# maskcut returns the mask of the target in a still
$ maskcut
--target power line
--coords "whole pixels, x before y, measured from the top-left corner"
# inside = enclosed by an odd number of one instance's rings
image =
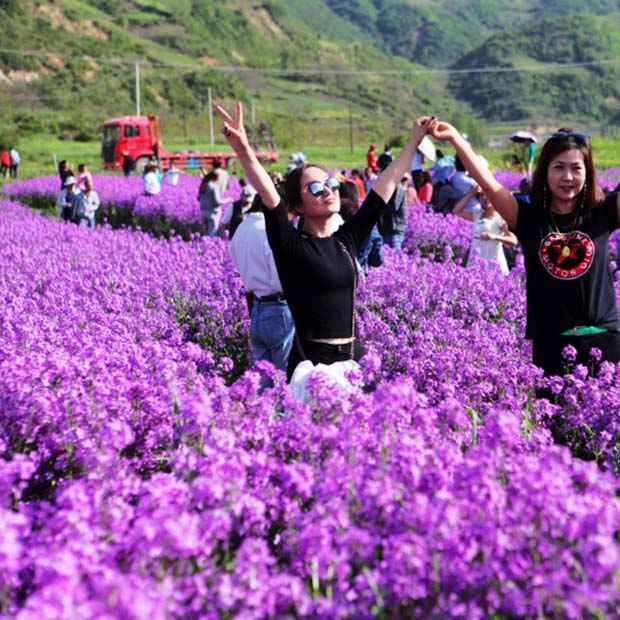
[[[486,73],[508,73],[554,71],[614,64],[620,64],[620,58],[567,63],[543,63],[533,66],[501,67],[485,67],[462,69],[440,68],[368,70],[315,68],[311,69],[290,69],[264,68],[240,66],[223,66],[211,65],[205,68],[224,73],[253,73],[279,75],[310,76],[315,75],[363,75],[367,76],[382,75],[398,75],[402,76],[411,75],[462,75]],[[27,50],[17,50],[5,48],[0,48],[0,53],[12,54],[20,56],[46,58],[50,57],[73,60],[78,59],[92,61],[102,64],[117,65],[132,65],[138,64],[156,68],[199,69],[204,67],[196,64],[166,63],[148,60],[129,60],[88,56],[65,56],[56,53]]]

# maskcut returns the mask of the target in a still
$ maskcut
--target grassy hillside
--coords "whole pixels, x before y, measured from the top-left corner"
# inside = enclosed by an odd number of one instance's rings
[[[415,115],[428,112],[458,122],[475,142],[482,143],[493,129],[487,122],[553,118],[567,111],[599,125],[619,112],[614,65],[599,65],[570,73],[575,97],[561,96],[565,74],[552,75],[540,89],[541,73],[477,74],[456,77],[433,69],[455,66],[464,69],[498,64],[509,67],[617,56],[617,22],[609,17],[617,2],[600,0],[587,6],[604,17],[574,17],[572,12],[584,9],[575,2],[519,0],[510,3],[490,0],[272,0],[98,0],[6,0],[0,4],[0,109],[0,143],[15,142],[31,135],[95,142],[103,119],[135,111],[135,61],[139,59],[141,112],[160,114],[166,143],[176,140],[188,147],[209,145],[207,93],[227,104],[241,98],[254,113],[248,120],[268,122],[282,150],[294,150],[311,145],[344,147],[376,141],[401,141]],[[577,32],[580,46],[545,43],[572,29]],[[554,21],[539,21],[552,13]]]
[[[204,133],[208,87],[216,99],[230,102],[240,98],[256,109],[257,119],[270,122],[285,147],[310,139],[331,141],[352,118],[365,141],[406,130],[413,110],[422,113],[433,107],[443,112],[456,108],[456,103],[445,97],[444,85],[423,74],[406,77],[398,73],[416,68],[411,63],[382,53],[361,32],[319,0],[292,3],[274,0],[255,6],[247,2],[120,2],[108,0],[88,4],[79,0],[65,0],[52,4],[26,0],[14,6],[0,5],[0,37],[6,41],[14,40],[13,51],[0,52],[0,109],[7,121],[0,133],[0,141],[12,141],[27,132],[45,132],[74,139],[94,139],[99,124],[104,118],[134,111],[135,59],[140,59],[141,111],[161,114],[169,131],[193,136]],[[357,72],[369,68],[386,74],[363,75]],[[318,29],[323,22],[331,26],[319,35],[308,26]],[[37,50],[37,55],[28,55],[24,50]]]

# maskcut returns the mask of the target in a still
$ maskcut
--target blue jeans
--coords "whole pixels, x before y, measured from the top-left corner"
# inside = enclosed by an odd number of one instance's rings
[[[400,233],[383,233],[383,242],[398,252],[402,249],[402,244],[404,239],[404,235]]]
[[[94,216],[83,215],[79,217],[77,222],[79,226],[87,227],[95,229],[96,225],[95,218]]]
[[[295,332],[293,319],[287,301],[278,301],[262,302],[255,297],[251,316],[250,337],[254,360],[268,360],[278,369],[286,370]]]
[[[213,210],[206,210],[202,211],[202,215],[203,223],[205,230],[205,234],[208,236],[214,236],[217,234],[218,224],[220,216],[220,208]]]

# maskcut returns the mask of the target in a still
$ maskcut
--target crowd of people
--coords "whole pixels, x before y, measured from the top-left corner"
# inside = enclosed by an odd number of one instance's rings
[[[522,245],[526,275],[526,337],[533,341],[533,361],[548,377],[566,371],[564,355],[568,344],[575,348],[575,363],[592,364],[592,348],[598,361],[620,362],[620,324],[607,246],[609,234],[620,226],[620,199],[618,191],[605,196],[596,180],[589,137],[565,128],[548,136],[531,177],[525,177],[517,194],[505,189],[496,179],[485,160],[475,152],[465,137],[449,124],[428,116],[417,119],[404,149],[394,158],[388,144],[379,155],[375,143],[370,146],[364,171],[353,170],[349,175],[332,175],[322,165],[304,162],[289,169],[282,185],[275,182],[257,160],[243,129],[243,108],[239,103],[235,115],[215,106],[224,121],[223,134],[236,153],[250,184],[258,192],[251,204],[261,203],[254,215],[237,226],[230,249],[252,303],[251,337],[255,359],[269,359],[286,370],[289,380],[301,360],[327,364],[348,359],[358,360],[364,351],[355,324],[355,293],[360,273],[360,257],[376,237],[397,251],[402,245],[409,205],[424,202],[440,213],[450,213],[472,221],[472,243],[467,265],[479,258],[497,263],[499,273],[509,273],[503,246]],[[419,147],[426,135],[453,145],[455,157],[438,152],[433,166],[426,170]],[[281,349],[270,357],[268,346],[259,339],[261,333],[272,334]],[[263,327],[275,318],[291,329],[277,332]],[[259,249],[263,262],[249,256],[251,251]],[[257,283],[256,270],[271,278]],[[261,328],[261,317],[269,317]],[[255,236],[250,242],[250,226]]]
[[[591,350],[595,347],[599,360],[620,361],[620,323],[607,246],[610,233],[620,226],[620,198],[617,190],[605,195],[597,183],[589,137],[566,127],[548,136],[531,175],[525,176],[516,194],[503,187],[466,139],[454,126],[431,117],[418,117],[404,146],[395,157],[388,143],[380,154],[375,143],[367,150],[366,167],[333,173],[318,163],[309,163],[301,151],[292,155],[285,174],[268,173],[256,157],[243,127],[243,108],[239,103],[235,115],[216,104],[216,109],[224,121],[222,133],[234,151],[245,174],[240,197],[222,214],[230,174],[218,160],[210,170],[203,169],[197,197],[206,235],[230,238],[230,255],[245,288],[251,321],[250,339],[254,360],[266,359],[287,373],[289,381],[299,363],[307,359],[314,364],[360,359],[364,350],[355,322],[355,299],[359,278],[384,262],[386,246],[397,252],[402,249],[410,208],[424,208],[464,218],[472,223],[472,238],[467,267],[481,259],[498,265],[498,275],[510,272],[503,247],[521,245],[526,273],[526,337],[532,340],[533,360],[547,375],[560,374],[566,369],[563,353],[567,345],[575,347],[577,363],[591,362]],[[86,164],[80,164],[76,175],[65,160],[58,166],[62,186],[57,199],[62,219],[94,228],[99,199]],[[421,145],[428,136],[451,144],[456,155],[446,155],[438,149],[431,167],[426,167]],[[159,194],[163,177],[155,161],[147,165],[143,174],[145,195]]]
[[[80,226],[84,226],[95,229],[96,225],[95,214],[100,205],[99,195],[94,188],[93,178],[86,163],[79,163],[76,174],[68,160],[61,160],[58,166],[58,171],[60,179],[60,189],[57,195],[56,203],[59,209],[59,216],[64,221],[72,222]]]

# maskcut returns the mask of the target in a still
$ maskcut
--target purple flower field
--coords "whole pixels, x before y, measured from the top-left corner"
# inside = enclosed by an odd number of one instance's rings
[[[529,344],[524,339],[524,276],[520,255],[507,278],[484,262],[466,270],[461,263],[469,245],[469,223],[412,208],[404,253],[386,252],[386,262],[359,285],[359,320],[367,352],[362,361],[363,389],[350,395],[314,381],[310,405],[293,399],[281,373],[249,359],[245,299],[223,240],[198,236],[158,238],[145,232],[101,226],[93,231],[44,217],[11,200],[0,201],[0,454],[0,619],[334,619],[614,619],[620,602],[620,453],[620,367],[604,363],[595,379],[582,366],[548,384],[553,402],[534,396],[542,374],[529,363]],[[157,217],[189,223],[197,190],[185,178],[173,198],[163,193]],[[94,177],[102,199],[139,211],[141,185],[132,189],[120,177]],[[56,177],[5,185],[12,197],[57,191]],[[274,387],[259,390],[269,376]]]
[[[172,186],[164,180],[161,185],[161,194],[154,196],[144,196],[142,177],[138,176],[124,177],[99,174],[93,175],[94,186],[99,195],[102,205],[97,215],[98,220],[105,219],[116,227],[124,225],[151,231],[158,235],[170,236],[171,230],[186,237],[202,229],[202,221],[197,196],[200,183],[199,176],[179,173],[178,185]],[[3,190],[5,195],[35,207],[53,209],[59,189],[59,177],[55,175],[32,178],[5,184]],[[223,213],[233,201],[239,198],[241,191],[238,179],[231,177],[229,189],[222,195],[227,201],[223,207]]]

